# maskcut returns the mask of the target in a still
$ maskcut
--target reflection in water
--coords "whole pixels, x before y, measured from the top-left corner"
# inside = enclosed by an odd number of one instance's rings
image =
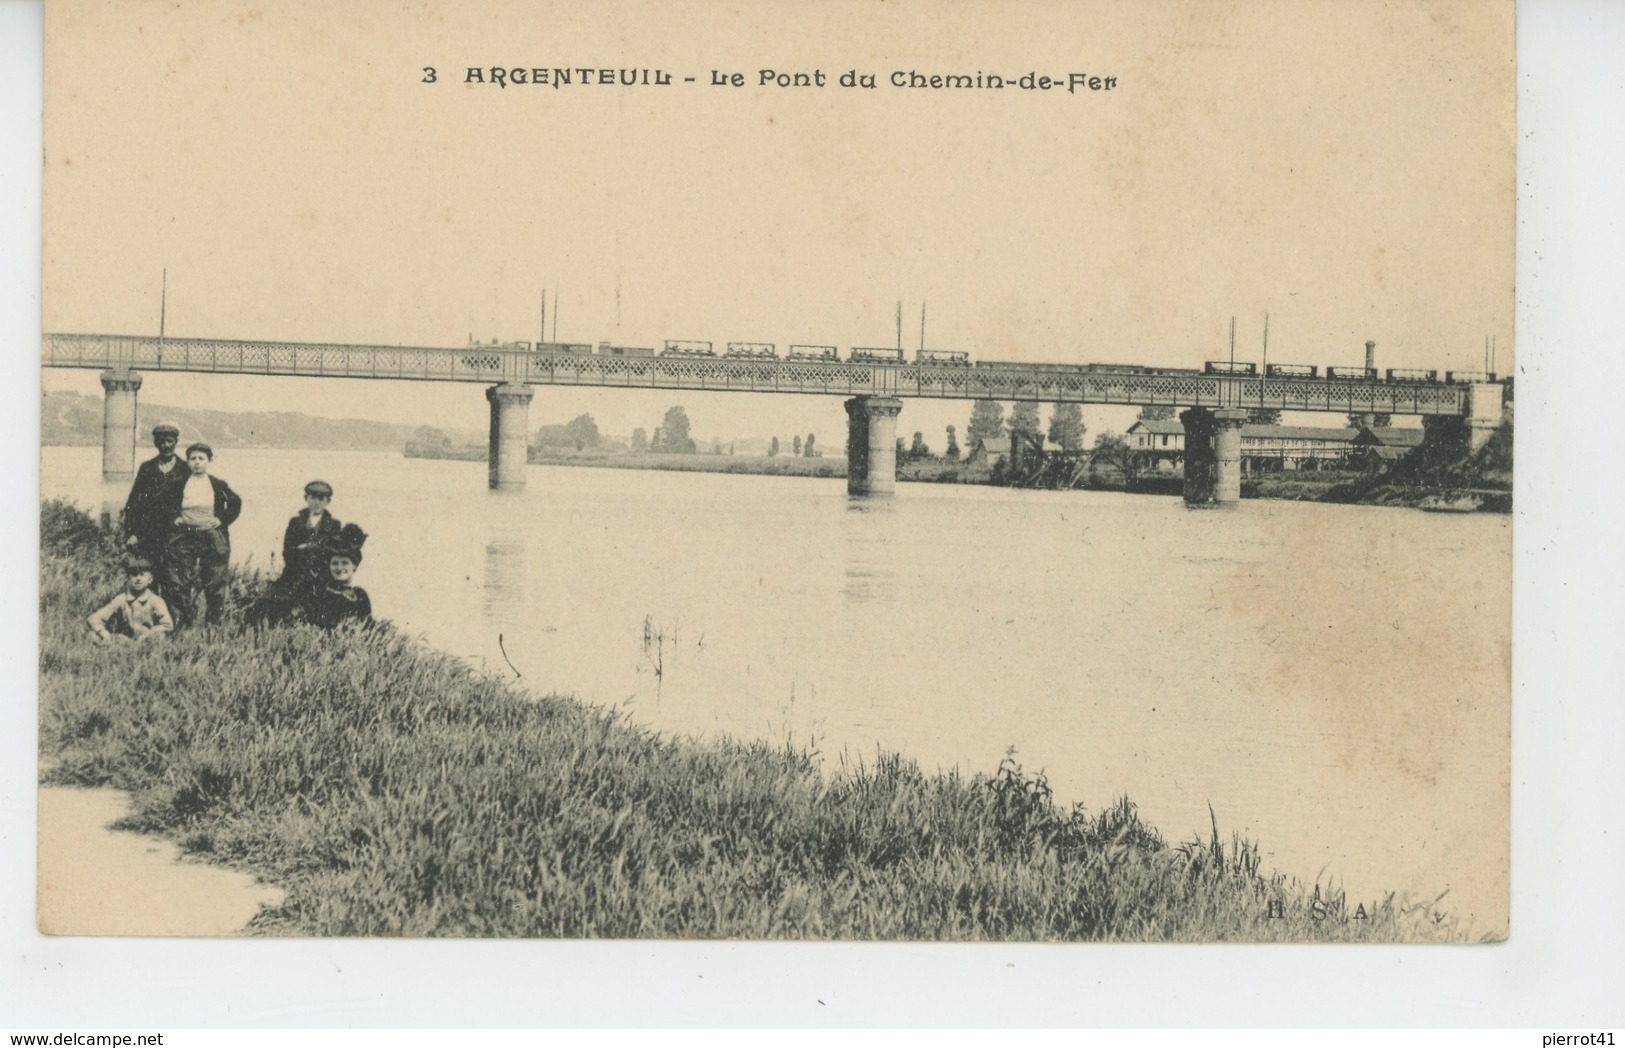
[[[478,593],[481,622],[494,634],[511,633],[529,620],[531,574],[528,553],[531,531],[537,522],[527,513],[527,505],[519,492],[504,490],[481,493],[489,497],[480,499],[477,512],[485,520],[479,536],[484,539],[481,560],[481,582]]]
[[[845,561],[842,594],[846,603],[894,604],[897,598],[897,577],[894,560],[899,551],[891,547],[897,536],[896,501],[890,497],[877,499],[860,496],[849,496],[847,503],[848,526],[845,530]]]
[[[522,534],[487,541],[485,545],[482,609],[488,622],[496,624],[521,619],[528,599],[527,544]]]
[[[493,639],[497,654],[507,669],[520,678],[535,670],[537,652],[534,633],[535,609],[531,607],[531,581],[524,504],[510,492],[493,492],[482,508],[488,515],[489,525],[480,548],[480,583],[473,595],[478,603],[477,620],[487,638],[484,655],[477,656],[486,668],[495,669],[490,649]]]
[[[886,514],[895,515],[897,504],[895,497],[885,496],[879,496],[847,495],[846,509],[849,514],[857,513]]]

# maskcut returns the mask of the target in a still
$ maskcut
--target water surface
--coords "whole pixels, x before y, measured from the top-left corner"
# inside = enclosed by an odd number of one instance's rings
[[[1007,753],[1047,775],[1059,799],[1096,808],[1125,793],[1171,839],[1208,832],[1211,805],[1222,831],[1251,835],[1273,867],[1306,880],[1334,880],[1362,898],[1392,889],[1430,897],[1449,889],[1446,905],[1487,930],[1506,926],[1510,518],[1256,501],[1230,511],[1189,511],[1175,498],[911,484],[884,504],[848,500],[841,480],[532,466],[524,493],[489,493],[483,463],[419,461],[386,454],[226,451],[215,467],[246,500],[233,534],[234,560],[267,564],[310,478],[335,485],[334,514],[371,532],[359,576],[380,616],[541,693],[570,693],[668,734],[725,734],[816,747],[830,768],[896,749],[930,768],[991,772]],[[99,484],[99,449],[45,449],[43,492],[95,505],[126,490]]]

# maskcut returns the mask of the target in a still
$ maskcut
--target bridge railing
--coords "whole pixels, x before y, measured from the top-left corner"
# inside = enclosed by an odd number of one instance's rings
[[[396,347],[332,344],[299,344],[241,340],[201,339],[161,339],[135,336],[46,334],[42,341],[42,362],[47,366],[190,371],[194,372],[480,382],[526,381],[526,353],[473,347],[466,350],[417,347]]]
[[[1335,381],[1318,379],[1264,378],[1027,368],[1018,366],[951,369],[913,366],[899,369],[907,373],[898,385],[899,395],[910,396],[1223,408],[1413,414],[1462,414],[1465,403],[1465,387],[1438,384]]]
[[[1439,383],[1216,376],[1192,373],[1116,372],[1032,365],[951,367],[934,364],[609,355],[516,350],[497,347],[433,348],[211,339],[166,339],[120,335],[46,334],[41,342],[44,366],[328,377],[671,389],[1034,401],[1429,415],[1466,415],[1469,387]]]

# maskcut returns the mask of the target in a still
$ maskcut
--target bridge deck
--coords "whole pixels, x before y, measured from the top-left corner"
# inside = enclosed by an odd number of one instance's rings
[[[1122,405],[1153,405],[1460,416],[1469,412],[1469,387],[1442,383],[1234,377],[1197,374],[1148,374],[1053,370],[1040,365],[968,366],[553,354],[478,347],[460,349],[46,333],[43,337],[42,364],[47,367],[485,383],[511,383],[741,392],[887,396],[911,398],[1023,400]]]

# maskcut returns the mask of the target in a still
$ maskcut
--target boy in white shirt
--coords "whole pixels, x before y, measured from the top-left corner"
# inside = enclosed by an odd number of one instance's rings
[[[205,599],[207,624],[219,624],[224,612],[230,554],[229,527],[241,513],[242,500],[224,480],[209,474],[214,449],[200,441],[186,448],[187,474],[173,477],[157,498],[158,507],[174,525],[166,549],[165,562],[175,592],[171,594],[174,616],[181,627],[191,626],[196,614],[196,599],[200,591]]]

